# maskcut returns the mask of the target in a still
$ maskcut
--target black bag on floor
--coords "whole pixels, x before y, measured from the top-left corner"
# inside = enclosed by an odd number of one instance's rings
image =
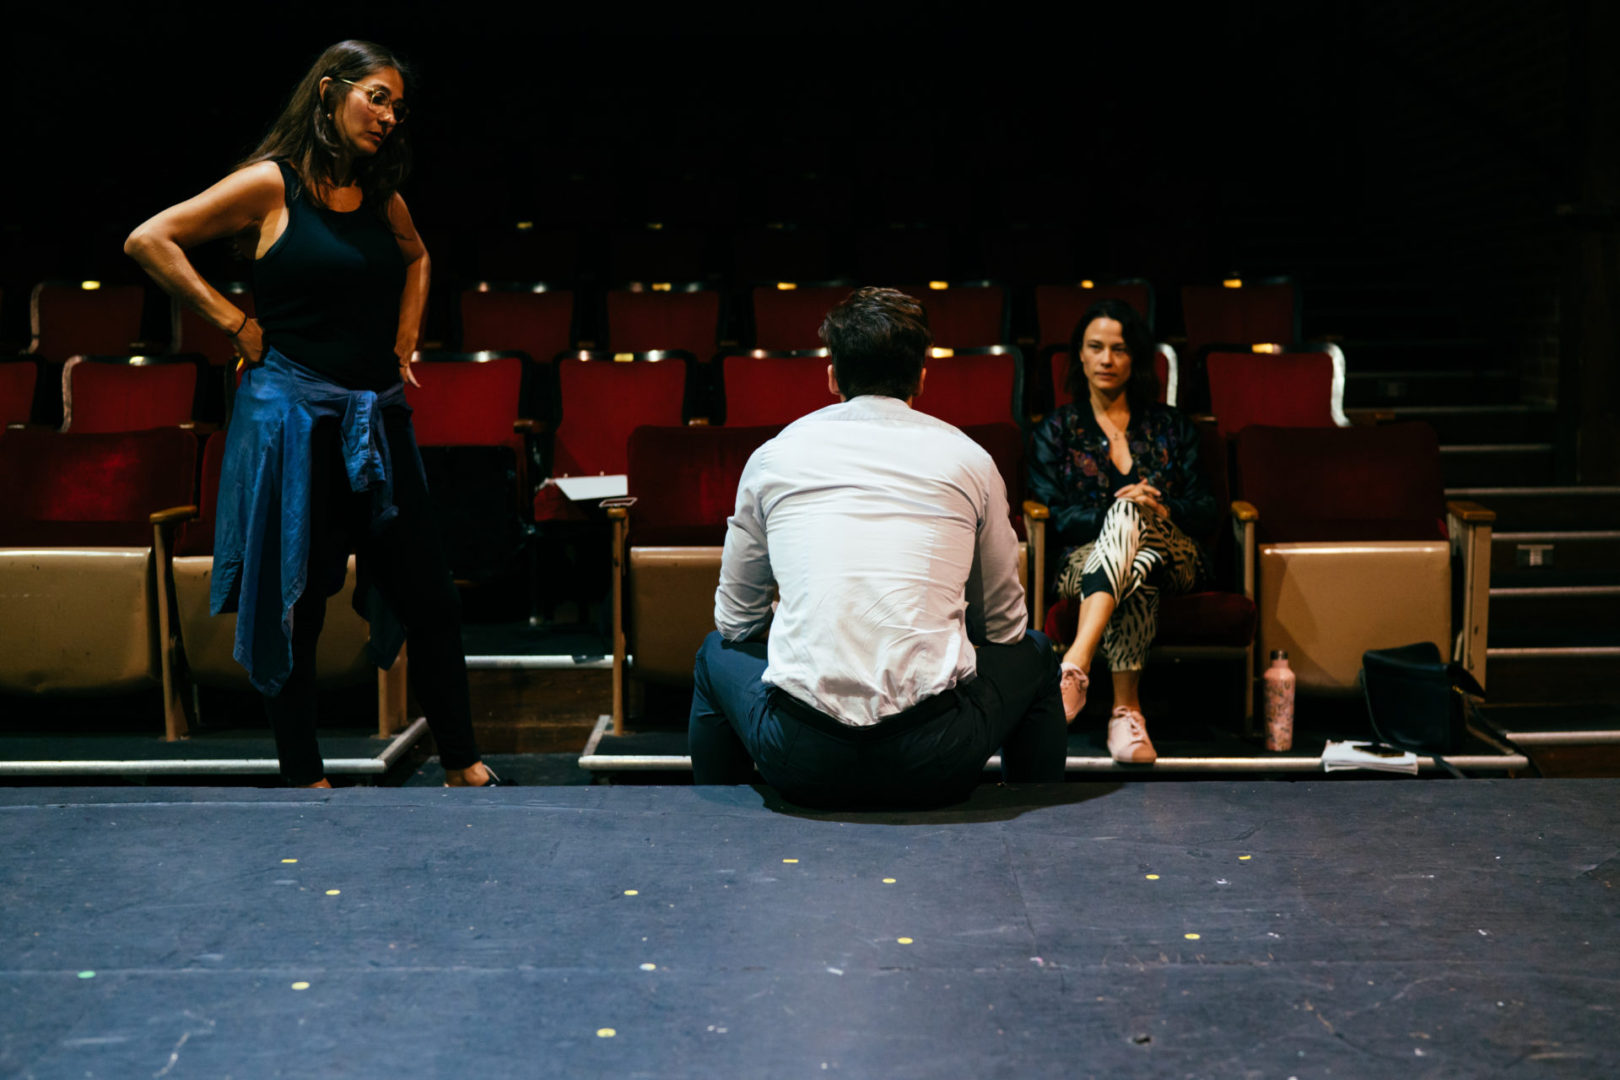
[[[1466,733],[1470,694],[1483,697],[1485,691],[1462,665],[1444,662],[1435,643],[1424,642],[1390,649],[1370,650],[1364,653],[1361,680],[1374,733],[1379,740],[1400,749],[1437,757],[1461,750]]]

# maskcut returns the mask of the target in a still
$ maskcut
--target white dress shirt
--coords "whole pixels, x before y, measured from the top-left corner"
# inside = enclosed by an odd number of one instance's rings
[[[851,726],[872,725],[971,678],[976,670],[973,642],[1013,643],[1026,631],[1024,594],[1017,577],[1017,540],[1009,522],[1006,488],[990,455],[961,431],[892,397],[867,395],[824,408],[795,422],[753,453],[740,479],[734,516],[729,518],[715,609],[715,625],[726,640],[743,641],[770,627],[765,681]],[[772,620],[773,585],[781,600]]]

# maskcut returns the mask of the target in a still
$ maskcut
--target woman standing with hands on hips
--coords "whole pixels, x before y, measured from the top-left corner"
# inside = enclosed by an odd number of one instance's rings
[[[256,150],[234,172],[199,195],[156,214],[132,233],[124,246],[161,287],[230,335],[246,367],[229,427],[219,492],[211,602],[213,613],[238,612],[235,655],[266,700],[284,779],[297,786],[328,786],[316,736],[315,653],[328,597],[342,588],[349,551],[358,555],[357,610],[370,621],[372,659],[388,668],[408,640],[410,681],[427,714],[450,786],[481,786],[497,781],[481,761],[472,730],[458,598],[433,520],[402,381],[420,386],[411,369],[429,283],[429,258],[398,189],[409,171],[409,149],[398,131],[407,117],[406,68],[389,50],[363,41],[343,41],[325,50],[297,85],[286,107]],[[231,236],[252,260],[256,318],[250,318],[202,278],[184,253],[194,245]]]
[[[1063,657],[1061,682],[1066,715],[1071,723],[1084,705],[1093,658],[1100,647],[1112,672],[1114,707],[1108,726],[1108,748],[1116,761],[1144,764],[1157,760],[1140,706],[1140,674],[1156,630],[1159,590],[1185,594],[1209,579],[1210,557],[1193,538],[1213,528],[1218,510],[1199,463],[1199,436],[1194,424],[1175,408],[1158,403],[1152,337],[1144,321],[1128,303],[1106,299],[1089,307],[1070,338],[1069,388],[1074,401],[1057,409],[1036,431],[1032,450],[1031,489],[1047,506],[1064,547],[1054,588],[1058,595],[1081,601],[1075,640]]]

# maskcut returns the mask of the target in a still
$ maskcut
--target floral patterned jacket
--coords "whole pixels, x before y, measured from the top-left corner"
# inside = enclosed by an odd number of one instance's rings
[[[1107,439],[1086,401],[1062,405],[1037,428],[1032,439],[1030,494],[1046,504],[1065,551],[1095,540],[1117,489],[1117,475],[1109,468]],[[1194,424],[1175,407],[1155,403],[1133,416],[1125,432],[1132,460],[1132,479],[1144,481],[1159,489],[1173,523],[1195,540],[1203,540],[1218,523],[1218,508],[1200,462],[1200,436]]]

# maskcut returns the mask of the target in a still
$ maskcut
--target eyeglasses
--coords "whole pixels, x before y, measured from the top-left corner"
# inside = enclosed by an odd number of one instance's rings
[[[370,87],[338,76],[339,81],[363,90],[366,94],[368,103],[372,110],[377,113],[389,112],[395,124],[403,124],[410,114],[409,106],[403,101],[392,100],[390,93],[385,87]]]

